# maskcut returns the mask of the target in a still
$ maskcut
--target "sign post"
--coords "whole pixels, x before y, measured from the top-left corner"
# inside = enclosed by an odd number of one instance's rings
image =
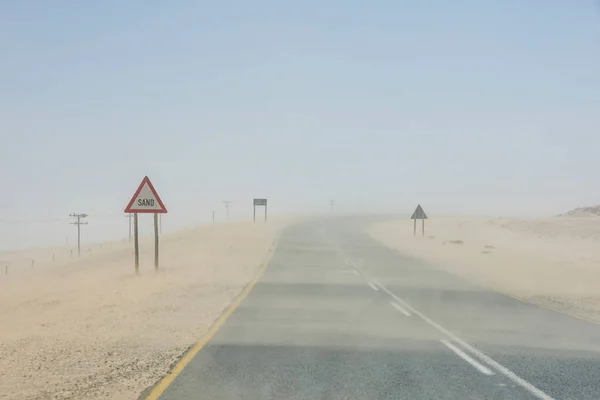
[[[154,227],[155,249],[155,258],[154,262],[155,270],[158,270],[159,262],[159,235],[158,214],[162,214],[168,212],[165,206],[148,177],[146,175],[125,209],[125,213],[130,213],[134,214],[134,241],[135,263],[135,270],[137,275],[139,272],[139,255],[138,220],[138,213],[150,213],[154,214]]]
[[[159,262],[159,241],[158,222],[158,218],[159,214],[158,213],[154,213],[154,229],[155,249],[155,258],[154,263],[155,271],[158,270]]]
[[[135,271],[137,275],[139,272],[139,251],[138,230],[138,215],[139,214],[135,213],[133,214],[134,218],[134,242],[135,264]]]
[[[429,219],[428,218],[420,204],[419,204],[414,212],[411,217],[411,218],[414,222],[414,230],[413,235],[416,236],[417,225],[417,221],[418,219],[422,220],[422,236],[424,236],[424,229],[425,225],[424,223],[425,219]]]
[[[267,199],[256,199],[256,197],[253,201],[253,216],[254,224],[256,221],[256,207],[259,206],[264,206],[264,221],[266,224],[267,220]]]

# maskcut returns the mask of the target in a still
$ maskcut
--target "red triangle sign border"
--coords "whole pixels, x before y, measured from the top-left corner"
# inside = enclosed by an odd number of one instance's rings
[[[128,204],[124,211],[126,213],[168,213],[167,209],[161,199],[150,180],[148,176],[145,176]],[[147,184],[149,188],[155,197],[160,207],[160,210],[133,210],[131,209],[133,205],[135,200],[138,196],[141,191],[146,184]]]

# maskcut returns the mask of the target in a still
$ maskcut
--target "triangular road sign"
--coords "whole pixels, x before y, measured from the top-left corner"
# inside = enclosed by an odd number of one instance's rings
[[[414,212],[411,217],[411,219],[428,219],[427,215],[425,213],[420,204],[419,204]]]
[[[147,176],[145,176],[129,203],[123,212],[127,213],[167,213],[167,209]]]

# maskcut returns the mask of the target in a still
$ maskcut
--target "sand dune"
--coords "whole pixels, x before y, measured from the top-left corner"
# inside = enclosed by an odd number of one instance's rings
[[[561,217],[541,219],[487,219],[445,218],[428,220],[426,224],[426,237],[413,237],[412,221],[408,220],[384,222],[372,226],[367,230],[372,236],[387,245],[403,252],[431,262],[440,267],[461,275],[490,288],[548,307],[600,322],[600,219],[596,217],[584,218]]]
[[[131,244],[124,242],[91,246],[80,258],[72,258],[67,248],[45,249],[0,254],[0,266],[9,265],[8,274],[0,270],[0,399],[132,399],[166,373],[169,367],[186,349],[203,335],[211,324],[253,277],[268,255],[280,231],[290,220],[273,220],[268,224],[234,223],[177,233],[162,237],[160,270],[155,274],[153,263],[153,245],[151,239],[144,239],[141,244],[141,275],[135,276]]]

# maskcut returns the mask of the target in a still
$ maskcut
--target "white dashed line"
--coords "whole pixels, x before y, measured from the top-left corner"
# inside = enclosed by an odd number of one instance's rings
[[[470,345],[452,333],[441,326],[397,296],[376,280],[370,278],[351,260],[346,257],[342,249],[339,254],[344,257],[347,265],[355,267],[360,275],[372,281],[383,291],[392,297],[397,302],[390,302],[391,305],[406,316],[410,316],[409,310],[411,312],[442,333],[455,343],[463,348],[495,370],[499,372],[512,381],[525,389],[539,399],[544,400],[554,400],[552,397],[520,377],[510,370],[494,360],[479,350]],[[445,345],[450,344],[466,356],[475,361],[459,348],[446,341],[443,341]],[[479,363],[479,365],[491,372],[491,371]]]
[[[380,288],[380,289],[388,294],[404,307],[411,312],[442,333],[454,342],[468,351],[482,361],[502,374],[515,383],[519,385],[541,400],[554,400],[552,397],[517,375],[479,350],[470,345],[452,333],[441,326],[397,296],[376,280],[374,280]],[[358,268],[361,275],[366,276],[363,271]]]
[[[457,347],[453,345],[453,344],[446,340],[441,340],[442,343],[460,357],[466,361],[470,364],[476,369],[483,374],[488,375],[492,375],[494,374],[491,370],[484,366],[474,359]]]
[[[374,283],[370,282],[368,284],[373,290],[378,291],[379,291],[379,288]]]
[[[410,313],[397,303],[395,302],[390,302],[390,303],[394,308],[402,313],[406,316],[410,317],[411,315]]]
[[[336,272],[347,274],[359,275],[359,272],[355,270],[337,270]]]

